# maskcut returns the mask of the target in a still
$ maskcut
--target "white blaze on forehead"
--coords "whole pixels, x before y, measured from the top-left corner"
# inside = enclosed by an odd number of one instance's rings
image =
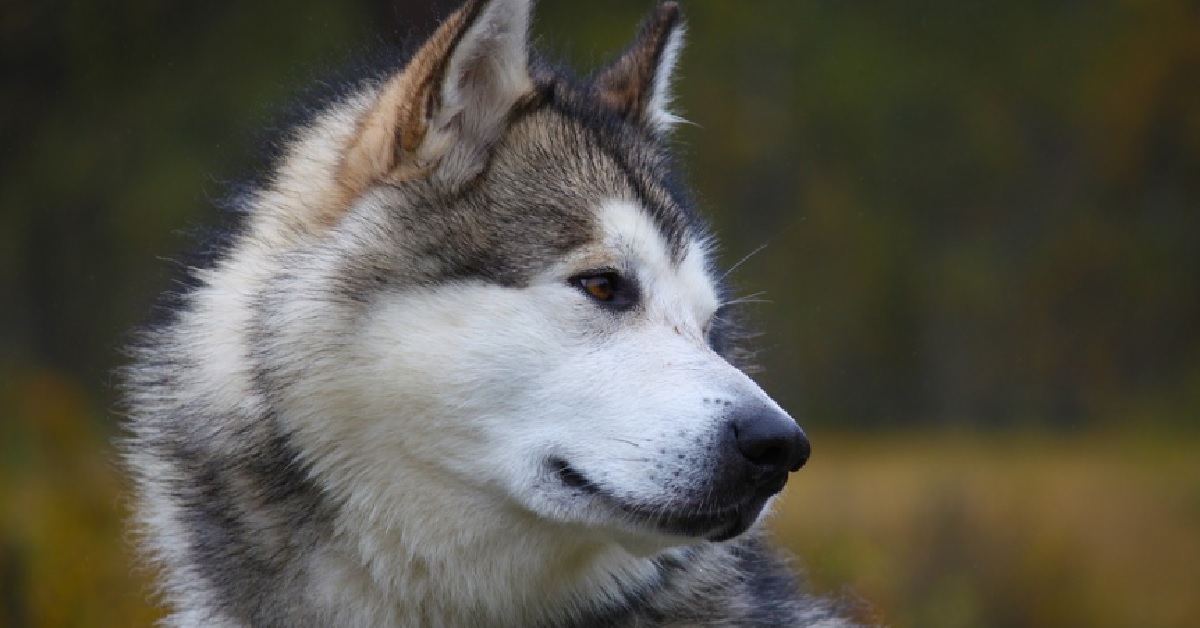
[[[719,304],[714,282],[709,270],[707,242],[688,238],[685,243],[684,256],[678,265],[673,262],[669,246],[664,235],[649,212],[632,201],[613,199],[602,204],[599,210],[599,220],[605,246],[627,272],[633,271],[642,288],[642,297],[651,310],[660,310],[676,323],[693,323],[701,327],[717,308]]]

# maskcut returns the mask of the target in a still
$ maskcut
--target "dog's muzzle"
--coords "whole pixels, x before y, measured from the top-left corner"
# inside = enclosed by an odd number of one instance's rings
[[[547,468],[560,485],[600,500],[632,520],[660,531],[678,535],[721,541],[740,535],[752,526],[770,499],[784,488],[789,474],[802,468],[811,455],[811,446],[804,432],[791,417],[781,411],[759,406],[732,411],[723,422],[716,444],[717,456],[708,479],[679,493],[664,494],[660,499],[632,500],[621,491],[595,481],[564,458],[556,456],[547,459]]]

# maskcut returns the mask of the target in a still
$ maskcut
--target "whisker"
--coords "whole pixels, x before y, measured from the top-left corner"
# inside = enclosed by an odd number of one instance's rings
[[[730,305],[753,303],[774,303],[770,300],[757,298],[767,294],[763,291],[742,297],[722,302],[719,307],[724,307]]]
[[[738,268],[752,257],[765,249],[768,245],[764,243],[742,258],[728,269],[725,272],[721,277],[722,281],[726,278]]]

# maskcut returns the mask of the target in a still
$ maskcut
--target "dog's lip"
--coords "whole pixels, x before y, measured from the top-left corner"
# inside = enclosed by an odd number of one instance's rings
[[[600,487],[594,483],[567,462],[566,460],[559,457],[553,457],[548,460],[548,464],[558,479],[565,485],[571,488],[578,489],[590,494],[602,494]]]
[[[554,474],[564,485],[598,497],[606,504],[623,515],[634,518],[636,522],[671,534],[719,542],[731,539],[746,531],[753,524],[768,498],[782,490],[786,477],[775,487],[749,495],[735,503],[722,508],[707,511],[671,512],[659,506],[631,503],[608,492],[562,458],[553,456],[548,463]]]

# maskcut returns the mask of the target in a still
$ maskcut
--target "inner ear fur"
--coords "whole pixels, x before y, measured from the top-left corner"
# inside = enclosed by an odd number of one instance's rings
[[[672,77],[683,41],[684,27],[680,8],[676,2],[666,2],[659,5],[653,13],[644,20],[638,34],[628,49],[613,63],[593,78],[593,89],[600,99],[632,122],[642,125],[657,133],[665,133],[682,119],[670,112]]]
[[[475,176],[485,165],[491,145],[499,138],[512,108],[533,89],[528,60],[528,34],[532,0],[471,0],[450,16],[414,55],[402,71],[385,82],[368,111],[360,117],[356,131],[342,155],[338,179],[351,199],[377,182],[400,182],[419,177],[432,178],[449,187],[458,187]]]

